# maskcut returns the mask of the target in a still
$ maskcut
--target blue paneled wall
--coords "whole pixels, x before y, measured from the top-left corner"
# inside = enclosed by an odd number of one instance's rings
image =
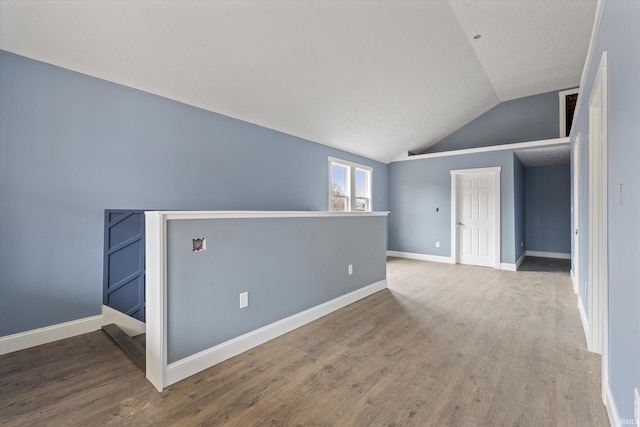
[[[66,70],[0,50],[0,257],[0,336],[100,314],[102,298],[103,209],[270,210],[328,210],[327,157],[333,156],[373,167],[373,210],[388,210],[388,188],[387,165],[268,129],[102,80]]]

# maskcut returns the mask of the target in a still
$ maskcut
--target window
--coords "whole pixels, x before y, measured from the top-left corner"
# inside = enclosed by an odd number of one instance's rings
[[[578,88],[559,92],[560,125],[560,137],[568,137],[570,132],[577,101],[579,90]]]
[[[370,212],[372,209],[371,186],[372,178],[372,168],[354,163],[329,157],[329,210],[336,212]]]

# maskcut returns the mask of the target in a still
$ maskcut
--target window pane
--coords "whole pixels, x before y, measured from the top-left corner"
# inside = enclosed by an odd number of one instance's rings
[[[347,203],[348,199],[346,197],[334,196],[332,198],[331,211],[342,212],[347,211],[348,204]]]
[[[332,194],[335,195],[346,196],[347,186],[347,169],[345,166],[334,164],[332,164]]]
[[[355,193],[356,199],[356,211],[369,211],[371,210],[369,202],[370,196],[370,175],[369,171],[364,170],[357,168],[355,170],[355,181],[356,189]]]
[[[370,211],[369,204],[369,199],[367,198],[356,198],[356,211],[361,211],[365,212]]]
[[[350,168],[346,166],[338,164],[332,164],[331,167],[332,187],[331,198],[331,210],[340,212],[349,211],[349,183],[350,179],[349,176]]]

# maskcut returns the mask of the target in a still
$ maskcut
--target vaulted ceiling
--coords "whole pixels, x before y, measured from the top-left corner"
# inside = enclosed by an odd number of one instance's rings
[[[1,0],[0,5],[0,49],[138,89],[385,162],[405,157],[408,151],[422,151],[502,101],[577,86],[585,61],[597,0],[520,0],[332,1],[328,0],[160,1],[59,1]]]

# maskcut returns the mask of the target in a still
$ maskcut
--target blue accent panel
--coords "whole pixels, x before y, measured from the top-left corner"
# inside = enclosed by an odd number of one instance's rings
[[[640,109],[640,57],[637,53],[640,36],[640,1],[618,1],[604,0],[602,16],[594,38],[593,53],[585,68],[584,84],[572,130],[572,144],[580,134],[581,151],[580,238],[580,267],[581,271],[580,296],[587,303],[586,283],[589,267],[588,255],[589,225],[588,204],[591,191],[589,187],[589,112],[588,103],[602,53],[606,51],[608,55],[608,226],[609,274],[608,311],[609,351],[608,366],[611,394],[621,419],[634,419],[633,387],[640,388],[640,222],[637,217],[640,210],[640,192],[637,187],[640,182],[640,121],[637,116]],[[622,204],[619,197],[620,184],[623,184],[624,198]]]
[[[466,169],[501,166],[501,262],[506,263],[515,263],[514,238],[514,203],[513,150],[502,151],[395,162],[390,164],[390,185],[389,250],[441,256],[451,257],[451,179],[450,170]],[[435,241],[440,241],[440,249],[435,246]]]
[[[105,234],[103,294],[103,304],[144,322],[145,316],[145,247],[144,211],[105,210]]]
[[[526,232],[527,250],[548,252],[571,253],[571,214],[570,210],[571,200],[571,177],[569,164],[559,166],[553,166],[526,168]]]
[[[109,279],[109,286],[112,287],[117,285],[123,280],[129,277],[133,274],[139,273],[140,269],[140,259],[139,255],[142,250],[142,245],[140,240],[135,241],[116,250],[112,250],[108,257],[109,261],[108,267]],[[143,236],[137,236],[137,240],[141,238]]]
[[[515,239],[514,243],[515,247],[515,259],[517,262],[527,249],[526,234],[526,218],[525,207],[526,199],[525,195],[526,191],[525,184],[525,167],[514,153],[514,211],[515,233]]]
[[[550,139],[559,137],[559,101],[558,92],[550,92],[502,102],[496,106],[426,150],[425,153],[430,153],[512,143]]]
[[[198,352],[386,278],[386,217],[316,217],[315,218],[178,220],[169,221],[167,228],[167,318],[168,362],[171,363]],[[206,237],[206,251],[193,253],[191,243],[194,237]],[[240,292],[249,292],[249,307],[239,309]],[[353,275],[347,275],[347,264],[353,264]]]
[[[388,165],[296,137],[6,52],[0,52],[0,273],[0,336],[100,314],[103,297],[102,282],[104,210],[110,208],[196,210],[328,210],[328,155],[373,167],[373,210],[388,210]]]
[[[144,232],[144,219],[141,220],[142,210],[134,214],[130,213],[124,216],[124,214],[116,215],[109,215],[111,218],[109,223],[114,225],[109,228],[109,244],[112,248],[126,243],[134,237],[138,236]]]

